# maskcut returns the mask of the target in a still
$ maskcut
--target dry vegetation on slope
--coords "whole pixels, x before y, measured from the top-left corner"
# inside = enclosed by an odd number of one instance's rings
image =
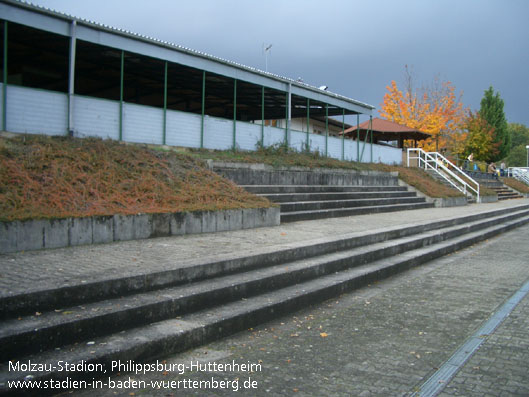
[[[143,145],[123,144],[115,141],[95,139],[80,139],[31,135],[21,135],[10,138],[0,137],[0,220],[8,221],[35,218],[58,218],[74,216],[149,213],[267,207],[271,205],[267,200],[248,193],[231,182],[204,168],[202,160],[207,159],[234,162],[263,163],[274,166],[298,166],[312,168],[337,168],[355,171],[397,171],[402,180],[431,197],[450,197],[461,196],[460,192],[439,183],[424,171],[416,168],[344,161],[328,158],[316,153],[305,153],[293,151],[282,146],[260,149],[254,152],[193,150],[182,152],[157,148],[148,148]]]
[[[529,186],[526,184],[513,178],[502,178],[502,182],[506,185],[512,188],[521,193],[525,193],[525,194],[529,193]]]
[[[183,154],[157,151],[138,145],[127,145],[108,140],[23,135],[10,138],[0,137],[0,220],[8,221],[35,218],[56,218],[98,215],[147,213],[267,207],[271,205],[267,200],[248,193],[231,182],[204,168],[201,161]]]

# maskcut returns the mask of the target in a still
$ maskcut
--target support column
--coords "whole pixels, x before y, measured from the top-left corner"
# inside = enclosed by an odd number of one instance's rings
[[[261,127],[261,147],[264,147],[264,123],[265,111],[264,104],[265,106],[264,97],[264,90],[265,90],[264,86],[262,86],[261,95],[261,122],[262,120]]]
[[[124,52],[122,49],[121,54],[121,60],[120,81],[120,102],[119,113],[120,111],[119,118],[119,141],[123,141],[123,103],[124,75]]]
[[[234,91],[233,102],[234,100],[233,107],[233,141],[232,146],[233,150],[236,150],[236,115],[237,95],[237,79],[234,79]]]
[[[310,117],[310,100],[311,99],[307,98],[307,123],[306,142],[306,151],[309,152],[310,152],[310,144],[309,135]]]
[[[357,114],[357,162],[360,162],[360,158],[359,143],[360,136],[359,127],[359,114]]]
[[[206,73],[207,72],[203,71],[202,86],[202,90],[201,111],[201,121],[200,142],[200,149],[204,148],[204,127],[205,107],[205,99],[206,79]]]
[[[326,111],[325,122],[326,133],[325,146],[325,156],[328,157],[328,104],[326,104],[325,107]]]
[[[69,64],[69,73],[68,96],[68,129],[67,133],[71,136],[75,135],[74,134],[74,112],[75,72],[76,45],[76,21],[74,20],[71,24],[70,41]]]
[[[370,116],[369,130],[370,138],[370,162],[373,163],[373,137],[372,120],[372,116]]]
[[[3,100],[2,107],[3,107],[2,112],[2,130],[7,131],[7,101],[8,67],[8,22],[4,19],[4,40],[3,63],[3,79],[2,96]]]
[[[290,123],[291,111],[290,107],[291,99],[291,84],[289,84],[288,89],[288,91],[286,95],[286,114],[285,121],[286,119],[285,126],[285,144],[288,148],[289,143],[288,134],[289,136]]]
[[[162,141],[163,145],[166,145],[167,122],[167,96],[168,74],[168,63],[169,62],[165,61],[164,66],[164,94],[163,121],[163,137]]]
[[[345,128],[345,109],[342,109],[343,112],[342,117],[342,153],[341,157],[342,161],[345,160],[344,154],[344,150]]]
[[[285,95],[285,139],[283,142],[287,147],[288,145],[288,116],[289,112],[288,95],[288,90],[287,93]]]

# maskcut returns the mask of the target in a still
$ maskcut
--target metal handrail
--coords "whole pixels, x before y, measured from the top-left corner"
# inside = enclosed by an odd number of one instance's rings
[[[407,148],[407,165],[410,166],[410,160],[417,159],[418,161],[418,166],[426,170],[431,169],[433,170],[458,190],[462,192],[466,195],[468,190],[473,191],[476,195],[476,201],[481,203],[480,192],[479,193],[480,188],[479,183],[466,174],[441,154],[437,152],[426,152],[419,148]],[[418,156],[413,158],[410,154],[412,152],[417,152]],[[461,174],[466,180],[457,175],[456,173]],[[473,186],[465,180],[470,181],[476,186]],[[453,168],[451,169],[444,164],[447,164]]]
[[[509,167],[507,171],[508,176],[511,176],[520,181],[525,183],[529,185],[529,167]]]

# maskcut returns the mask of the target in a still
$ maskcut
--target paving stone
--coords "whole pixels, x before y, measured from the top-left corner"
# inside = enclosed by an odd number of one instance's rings
[[[411,225],[415,222],[423,222],[517,206],[529,203],[529,198],[488,204],[476,204],[464,207],[436,208],[381,214],[376,214],[300,222],[272,227],[221,232],[204,235],[177,235],[185,232],[185,222],[183,217],[172,216],[170,220],[171,233],[175,236],[133,241],[123,241],[93,246],[81,246],[31,252],[21,252],[0,255],[0,296],[51,288],[75,283],[88,278],[95,281],[113,278],[122,274],[139,275],[147,272],[168,270],[195,260],[208,260],[239,252],[243,254],[249,253],[259,248],[274,247],[285,247],[292,243],[311,240],[348,233],[363,233],[399,225]],[[120,229],[120,223],[132,219],[116,215],[114,219],[115,234],[123,233],[123,238],[132,238],[133,229],[132,221]],[[24,277],[19,281],[12,278],[19,273],[26,274],[39,274],[39,283],[30,284]]]
[[[244,382],[250,378],[257,382],[257,389],[235,391],[227,389],[174,389],[160,391],[149,388],[119,390],[122,395],[133,393],[144,396],[172,395],[195,396],[269,396],[404,396],[409,395],[420,385],[507,299],[529,278],[529,271],[525,256],[520,254],[519,248],[529,246],[529,226],[525,226],[498,237],[348,294],[182,354],[163,358],[170,363],[189,363],[193,361],[224,363],[261,363],[262,369],[251,374],[243,371],[212,371],[139,375],[134,377],[142,380],[207,381],[212,379]],[[511,314],[485,342],[440,395],[453,396],[525,396],[529,387],[529,350],[529,296],[525,297]],[[116,390],[98,390],[98,395],[111,396]],[[93,389],[72,393],[81,396],[90,396]]]

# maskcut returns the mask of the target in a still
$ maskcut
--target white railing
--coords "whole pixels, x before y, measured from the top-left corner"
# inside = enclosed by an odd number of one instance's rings
[[[508,176],[512,177],[516,179],[529,185],[529,167],[509,167],[507,173],[508,171]]]
[[[410,167],[410,160],[417,160],[417,166],[426,170],[433,170],[451,185],[458,190],[465,194],[473,192],[476,196],[476,202],[481,203],[479,183],[466,174],[442,155],[437,152],[426,152],[419,148],[407,148],[407,166]],[[416,156],[411,155],[413,152],[417,153]]]

